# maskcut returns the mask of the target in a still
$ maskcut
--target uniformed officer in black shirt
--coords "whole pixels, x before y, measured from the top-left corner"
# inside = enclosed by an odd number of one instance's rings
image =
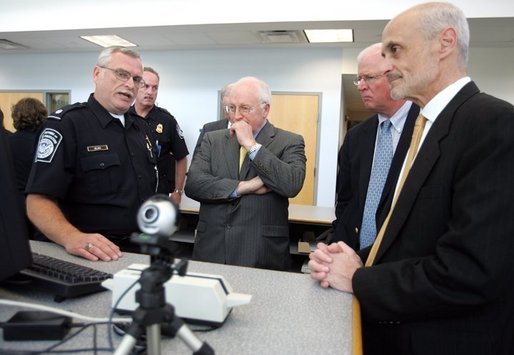
[[[142,78],[142,62],[138,53],[123,47],[111,47],[101,52],[93,71],[95,91],[86,102],[68,106],[50,115],[39,137],[36,155],[27,186],[27,210],[30,219],[48,238],[61,245],[70,253],[92,260],[116,260],[121,256],[120,247],[130,246],[128,239],[131,233],[138,231],[136,219],[138,209],[142,203],[156,192],[157,179],[156,160],[151,135],[138,119],[127,113],[139,87],[145,84]]]
[[[182,131],[175,118],[166,109],[159,107],[155,104],[157,98],[160,80],[159,74],[152,67],[144,67],[143,72],[143,79],[145,83],[139,90],[134,104],[129,111],[141,117],[143,122],[145,122],[153,133],[155,141],[156,153],[158,160],[159,181],[158,190],[159,193],[170,195],[173,201],[178,205],[181,201],[187,169],[187,155],[189,154]]]

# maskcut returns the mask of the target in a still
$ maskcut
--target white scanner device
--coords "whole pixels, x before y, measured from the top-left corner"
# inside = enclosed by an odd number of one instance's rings
[[[184,276],[180,276],[176,273],[164,284],[167,302],[174,306],[176,315],[186,321],[191,323],[215,326],[221,326],[233,307],[250,303],[251,295],[233,292],[231,287],[222,276],[189,272]],[[127,268],[114,274],[113,279],[106,280],[101,284],[112,291],[112,306],[121,312],[132,312],[139,306],[135,299],[135,293],[140,287],[138,281],[142,272],[149,265],[141,264],[132,264]],[[136,283],[127,293],[116,306],[119,299],[126,290],[135,283]]]

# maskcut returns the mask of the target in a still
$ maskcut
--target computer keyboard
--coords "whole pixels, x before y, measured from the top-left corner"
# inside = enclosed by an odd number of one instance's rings
[[[31,285],[43,288],[55,294],[55,301],[61,301],[66,298],[76,297],[105,290],[101,283],[104,279],[112,278],[112,274],[100,271],[87,267],[52,257],[32,252],[33,264],[29,267],[21,271],[21,274],[27,276],[32,280]]]

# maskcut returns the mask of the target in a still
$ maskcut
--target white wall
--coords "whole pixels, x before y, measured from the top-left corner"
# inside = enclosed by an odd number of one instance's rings
[[[256,76],[266,81],[274,91],[297,91],[322,92],[322,99],[317,189],[317,206],[332,206],[334,198],[340,112],[340,81],[342,54],[341,49],[258,49],[250,50],[239,50],[154,51],[142,53],[145,65],[153,66],[160,73],[161,79],[158,101],[159,105],[168,109],[178,120],[184,132],[188,148],[192,152],[200,129],[204,123],[217,119],[218,105],[218,90],[226,83],[235,81],[243,76],[250,75]],[[72,54],[43,54],[33,55],[13,54],[0,56],[0,90],[71,90],[71,102],[85,101],[94,88],[91,77],[92,71],[98,53]]]
[[[468,67],[468,74],[476,83],[482,91],[512,103],[514,103],[514,48],[470,48]],[[343,51],[342,70],[342,74],[354,74],[357,70],[357,66],[356,57],[360,50],[352,49]]]
[[[261,0],[249,7],[248,2],[239,0],[144,0],[124,0],[121,5],[119,0],[89,0],[85,1],[39,0],[21,0],[13,1],[3,0],[1,4],[0,19],[0,32],[65,29],[129,27],[172,25],[242,23],[305,21],[349,21],[387,19],[412,6],[427,0],[398,0],[385,2],[381,0],[353,1],[327,0],[316,0],[314,7],[311,1],[285,0]],[[459,0],[450,1],[463,10],[468,18],[479,17],[514,17],[514,8],[511,0],[489,0],[486,5],[481,1]],[[151,11],[151,17],[143,14],[144,10]]]
[[[166,108],[175,115],[184,131],[189,150],[193,150],[199,130],[204,123],[217,119],[218,91],[225,83],[232,82],[245,75],[254,75],[268,82],[273,91],[306,91],[322,93],[322,100],[317,188],[317,206],[333,206],[339,133],[341,85],[340,74],[356,74],[356,49],[255,49],[251,50],[212,50],[143,52],[144,63],[154,67],[161,73],[161,86],[158,99],[159,105]],[[0,90],[71,90],[71,102],[85,101],[93,88],[91,74],[98,52],[73,54],[45,54],[33,55],[13,54],[0,56]],[[470,52],[469,73],[481,90],[510,102],[514,104],[514,48],[472,48]]]

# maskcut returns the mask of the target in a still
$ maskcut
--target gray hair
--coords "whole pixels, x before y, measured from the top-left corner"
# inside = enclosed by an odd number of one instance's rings
[[[157,76],[157,77],[160,81],[160,77],[157,71],[151,67],[144,67],[143,70],[143,72],[148,72],[152,73]]]
[[[98,57],[97,61],[97,65],[100,66],[107,66],[109,63],[113,54],[117,53],[121,53],[137,59],[141,59],[141,58],[140,54],[136,51],[130,48],[117,46],[111,46],[113,47],[108,47],[102,50]]]
[[[234,84],[232,83],[230,83],[223,86],[220,92],[221,99],[223,100],[224,97],[230,94],[230,91]]]
[[[359,62],[361,61],[363,57],[374,52],[376,52],[381,53],[382,49],[382,43],[378,42],[380,43],[375,43],[367,47],[360,52],[357,56],[357,62]]]
[[[419,25],[421,32],[425,39],[429,40],[433,39],[445,28],[449,26],[455,29],[457,36],[457,45],[461,64],[464,68],[467,66],[469,51],[469,39],[470,41],[469,26],[466,17],[462,10],[450,3],[438,2],[433,2],[419,5],[418,10],[421,15]]]
[[[255,77],[247,76],[249,77],[244,77],[240,79],[239,80],[236,84],[241,82],[248,81],[253,82],[259,86],[258,98],[261,103],[270,104],[271,104],[271,99],[272,97],[271,90],[268,84],[261,80]]]

